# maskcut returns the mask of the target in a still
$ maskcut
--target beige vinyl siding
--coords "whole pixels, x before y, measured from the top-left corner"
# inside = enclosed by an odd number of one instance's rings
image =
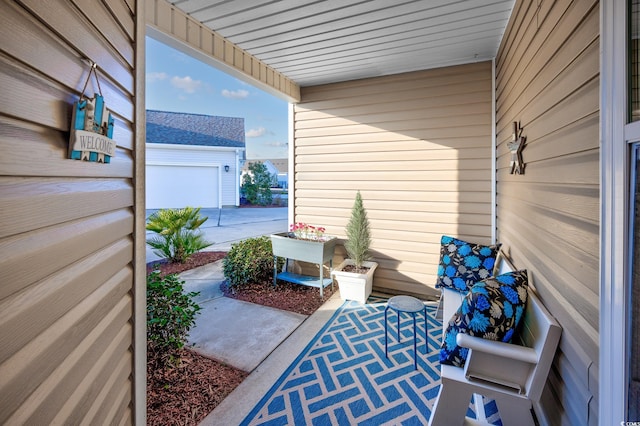
[[[539,2],[517,1],[496,60],[497,182],[497,236],[513,257],[516,265],[529,270],[531,282],[544,303],[564,328],[562,338],[542,403],[543,412],[550,424],[573,424],[594,425],[598,423],[598,338],[599,168],[599,9],[597,1],[545,1]],[[526,166],[524,175],[509,175],[510,154],[506,145],[511,138],[513,121],[520,121],[528,141],[522,155]]]
[[[142,412],[134,410],[133,398],[145,387],[144,370],[136,373],[134,358],[144,360],[144,352],[134,355],[134,327],[145,327],[135,321],[134,305],[144,307],[144,292],[135,292],[134,249],[135,200],[134,175],[144,162],[144,153],[136,155],[135,85],[136,42],[135,1],[94,0],[50,1],[25,0],[20,2],[2,2],[0,9],[0,87],[0,271],[0,424],[130,424],[144,418],[144,399],[140,401]],[[116,153],[109,165],[67,159],[72,103],[78,99],[89,70],[88,58],[97,62],[100,84],[105,101],[115,118]],[[86,90],[90,97],[98,90],[93,79]]]
[[[328,233],[343,238],[357,189],[361,191],[371,224],[372,234],[372,256],[380,265],[375,274],[374,288],[394,292],[435,295],[435,283],[441,235],[447,234],[485,243],[491,240],[491,170],[492,66],[490,62],[466,65],[335,84],[301,88],[302,101],[294,106],[295,180],[294,220],[326,227]],[[334,264],[344,257],[344,249],[339,247]]]

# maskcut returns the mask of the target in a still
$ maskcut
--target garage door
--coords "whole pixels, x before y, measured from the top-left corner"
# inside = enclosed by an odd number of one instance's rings
[[[187,206],[209,208],[219,208],[219,194],[218,167],[213,166],[173,165],[146,165],[146,209],[171,208],[181,208]]]

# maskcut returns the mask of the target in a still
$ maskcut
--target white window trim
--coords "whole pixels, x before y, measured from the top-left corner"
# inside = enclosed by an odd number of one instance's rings
[[[599,425],[621,424],[625,419],[627,395],[626,362],[626,329],[619,325],[627,323],[626,294],[628,244],[627,246],[628,184],[628,149],[624,134],[626,110],[626,35],[624,22],[626,22],[626,2],[613,0],[600,2],[600,38],[601,48],[600,71],[600,255],[599,392]]]

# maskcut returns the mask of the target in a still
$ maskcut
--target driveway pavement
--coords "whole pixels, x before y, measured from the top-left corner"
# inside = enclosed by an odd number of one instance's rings
[[[249,238],[279,232],[287,232],[288,220],[288,208],[284,207],[268,208],[235,208],[213,209],[202,209],[200,214],[209,218],[200,228],[208,241],[215,243],[209,247],[204,251],[228,251],[233,243]],[[154,254],[147,245],[146,254],[147,262],[161,258]],[[147,218],[156,210],[147,210],[146,214]],[[147,239],[155,234],[147,232]]]

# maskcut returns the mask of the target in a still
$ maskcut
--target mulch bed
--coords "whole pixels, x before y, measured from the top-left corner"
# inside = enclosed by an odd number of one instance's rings
[[[323,299],[320,296],[319,289],[285,282],[279,282],[275,287],[271,281],[261,283],[248,283],[236,288],[231,288],[225,283],[221,284],[221,289],[226,297],[298,313],[305,315],[310,315],[316,311],[321,305],[331,297],[333,291],[330,286],[324,289]],[[336,285],[333,289],[338,289]]]
[[[197,425],[206,416],[247,377],[248,373],[201,355],[188,349],[183,349],[179,364],[170,368],[156,368],[157,360],[148,359],[147,370],[147,425]],[[272,281],[260,283],[250,283],[230,289],[225,283],[220,287],[227,297],[308,315],[316,311],[333,293],[330,286],[324,289],[324,297],[320,298],[319,289],[283,282],[274,287]],[[164,275],[178,273],[220,260],[226,256],[226,252],[201,252],[193,255],[186,263],[178,264],[161,261],[150,262],[147,266],[147,274],[157,269]]]
[[[259,209],[268,208],[278,208],[287,207],[287,205],[281,205],[273,204],[262,206],[263,205],[253,204],[241,204],[237,207],[240,208],[261,208]]]
[[[155,368],[154,362],[148,362],[147,371],[147,424],[160,426],[165,425],[196,425],[205,417],[247,377],[248,373],[200,355],[188,349],[184,349],[181,354],[179,364],[171,368]]]
[[[221,251],[205,251],[196,253],[191,256],[183,263],[170,263],[165,259],[155,261],[147,263],[147,275],[156,269],[160,271],[161,276],[180,273],[198,267],[223,259],[226,256],[227,252]]]

